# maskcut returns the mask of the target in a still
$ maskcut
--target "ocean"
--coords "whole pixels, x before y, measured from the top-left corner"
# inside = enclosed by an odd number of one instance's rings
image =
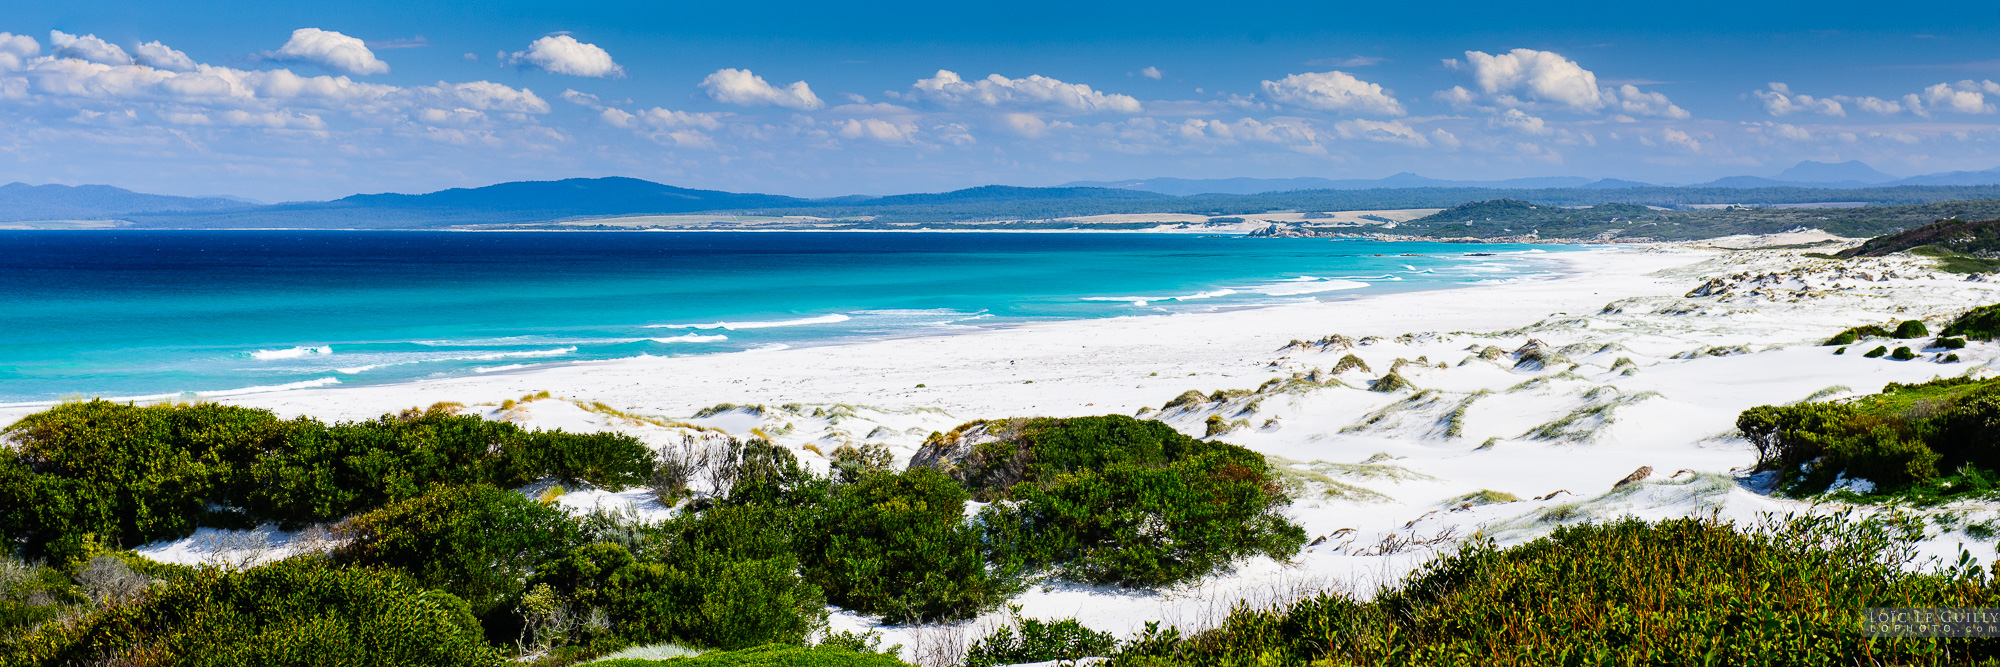
[[[0,403],[38,402],[78,396],[141,398],[221,396],[296,387],[385,383],[623,357],[707,354],[959,331],[1032,322],[1223,310],[1535,278],[1554,270],[1553,255],[1573,247],[1418,243],[1133,233],[655,232],[155,231],[0,231]]]

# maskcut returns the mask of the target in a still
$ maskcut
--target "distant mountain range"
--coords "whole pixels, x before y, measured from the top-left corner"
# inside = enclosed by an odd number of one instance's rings
[[[1803,162],[1771,178],[1739,176],[1694,185],[1666,186],[1611,179],[1546,177],[1485,181],[1451,181],[1403,173],[1380,179],[1338,180],[1316,178],[1199,180],[1167,178],[1109,182],[1080,182],[1057,187],[984,186],[948,192],[810,199],[768,194],[692,189],[621,177],[511,182],[476,188],[457,188],[422,194],[360,194],[330,201],[263,205],[227,197],[180,197],[137,193],[110,186],[0,185],[0,222],[67,220],[122,220],[145,228],[405,228],[528,223],[620,216],[716,212],[865,219],[876,225],[1005,220],[1048,220],[1100,214],[1166,213],[1226,216],[1281,210],[1322,211],[1380,208],[1444,208],[1472,201],[1519,199],[1552,206],[1588,206],[1614,202],[1669,207],[1723,203],[1757,205],[1843,201],[1896,205],[1972,199],[2000,199],[2000,169],[1935,174],[1898,179],[1858,162],[1835,163]]]
[[[1066,183],[1063,187],[1095,187],[1139,190],[1179,196],[1206,194],[1253,194],[1317,189],[1354,190],[1401,188],[1457,188],[1540,189],[1566,188],[1607,189],[1648,187],[1747,188],[1794,187],[1836,189],[1909,185],[2000,185],[2000,167],[1982,171],[1955,171],[1900,178],[1879,171],[1860,161],[1834,162],[1804,161],[1771,177],[1731,176],[1696,184],[1669,186],[1616,179],[1595,180],[1581,177],[1537,177],[1487,181],[1470,181],[1433,179],[1406,172],[1378,179],[1270,178],[1185,179],[1177,178],[1158,178],[1123,181],[1081,181]]]

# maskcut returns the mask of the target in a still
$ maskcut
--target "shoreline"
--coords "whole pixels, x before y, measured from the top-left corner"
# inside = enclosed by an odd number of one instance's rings
[[[1973,305],[2000,302],[2000,284],[1933,272],[1922,258],[1898,257],[1829,262],[1804,257],[1798,249],[1748,250],[1662,244],[1589,249],[1550,257],[1560,268],[1544,279],[1231,311],[1034,323],[962,333],[768,351],[593,361],[527,371],[359,387],[330,387],[228,397],[221,402],[328,420],[366,419],[445,401],[529,428],[626,432],[658,447],[704,430],[771,439],[823,473],[828,452],[843,444],[881,444],[904,464],[928,435],[977,419],[1138,413],[1199,437],[1211,415],[1230,423],[1219,439],[1262,453],[1279,470],[1296,500],[1287,513],[1312,536],[1345,536],[1302,551],[1286,563],[1260,557],[1182,590],[1143,592],[1051,583],[1016,598],[1028,618],[1076,617],[1092,628],[1126,636],[1148,619],[1195,626],[1237,602],[1303,586],[1344,588],[1365,595],[1475,534],[1518,545],[1563,525],[1631,516],[1649,520],[1699,515],[1752,524],[1764,513],[1817,511],[1811,503],[1771,497],[1748,472],[1756,453],[1734,433],[1734,417],[1747,407],[1873,393],[1884,384],[2000,371],[2000,344],[1974,343],[1957,364],[1835,356],[1817,343],[1842,328],[1893,318],[1940,322]],[[578,488],[557,499],[573,511],[629,508],[647,517],[673,512],[638,491]],[[1982,563],[1998,555],[1990,542],[1940,528],[1922,547],[1925,555],[1952,558],[1962,547]],[[911,629],[837,611],[832,630],[882,629],[887,643],[910,644]],[[162,559],[197,562],[204,557],[189,539],[141,549]],[[1969,519],[2000,518],[2000,509],[1946,505],[1921,512],[1957,512]],[[1369,391],[1369,382],[1393,371],[1415,387],[1388,392]],[[1328,372],[1346,354],[1362,359],[1371,371]],[[1162,406],[1188,390],[1206,398],[1175,409]],[[1642,466],[1654,471],[1637,485],[1613,486]],[[1462,498],[1488,492],[1500,501],[1460,508]],[[1399,540],[1430,545],[1392,551],[1373,548]],[[1713,279],[1730,289],[1689,294]],[[33,409],[0,410],[9,421]]]

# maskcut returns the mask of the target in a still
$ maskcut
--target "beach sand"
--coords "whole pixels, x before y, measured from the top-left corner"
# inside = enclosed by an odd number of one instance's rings
[[[845,443],[880,442],[906,461],[926,436],[974,419],[1147,413],[1197,437],[1212,414],[1245,424],[1219,438],[1260,451],[1284,467],[1297,499],[1289,512],[1312,536],[1333,536],[1286,563],[1254,558],[1233,571],[1172,592],[1137,592],[1064,584],[1034,588],[1016,601],[1028,617],[1070,617],[1123,637],[1152,619],[1194,630],[1219,618],[1240,599],[1260,604],[1327,587],[1367,595],[1471,535],[1519,544],[1566,524],[1631,515],[1649,519],[1710,514],[1751,523],[1762,513],[1810,511],[1809,505],[1765,496],[1748,470],[1756,455],[1732,428],[1738,412],[1753,406],[1876,392],[1884,383],[1996,372],[1996,346],[1981,342],[1959,351],[1960,364],[1863,358],[1860,347],[1841,357],[1816,343],[1852,325],[1924,318],[1934,330],[1968,307],[2000,302],[2000,284],[1931,271],[1926,260],[1902,257],[1828,262],[1785,249],[1737,250],[1706,244],[1630,246],[1551,255],[1562,267],[1548,278],[1261,309],[1049,323],[835,346],[672,358],[639,358],[385,386],[322,388],[228,397],[222,401],[329,420],[360,419],[446,400],[536,429],[621,430],[663,446],[695,433],[681,424],[770,437],[824,471],[826,453]],[[668,512],[638,491],[571,490],[560,502],[577,509],[631,507],[653,516]],[[157,558],[187,562],[212,558],[218,540],[204,534],[144,549]],[[1991,545],[1937,529],[1925,552],[1953,559],[1962,547],[1984,563],[1996,557]],[[1185,391],[1250,390],[1246,395],[1158,413],[1164,403]],[[883,627],[888,644],[938,640],[939,632]],[[1415,387],[1382,394],[1366,387],[1393,368]],[[1524,499],[1462,508],[1461,498],[1486,489]],[[1352,347],[1286,347],[1335,334],[1352,339]],[[839,612],[833,630],[875,628],[870,619]],[[1363,359],[1372,371],[1327,372],[1348,353]],[[1518,352],[1533,339],[1542,349],[1543,363],[1520,363]],[[552,396],[501,411],[498,404],[543,390]],[[1611,486],[1644,465],[1652,476],[1614,491]],[[281,555],[288,535],[265,530],[262,539]],[[1989,508],[1929,508],[1991,518]],[[991,616],[967,625],[972,635],[997,621]],[[1686,296],[1716,278],[1706,296]],[[762,408],[707,410],[722,403]],[[32,411],[10,408],[1,421]]]

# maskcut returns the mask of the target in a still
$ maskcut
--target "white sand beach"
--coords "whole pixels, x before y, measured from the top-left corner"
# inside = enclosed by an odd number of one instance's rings
[[[321,388],[228,397],[222,401],[329,420],[359,419],[447,400],[528,427],[624,431],[661,446],[700,433],[677,423],[769,437],[824,470],[824,453],[843,443],[881,442],[906,461],[928,435],[974,419],[1143,413],[1199,437],[1212,414],[1238,425],[1217,438],[1257,450],[1289,470],[1294,519],[1322,541],[1284,564],[1263,558],[1189,588],[1154,594],[1065,585],[1034,589],[1017,600],[1029,617],[1069,617],[1124,637],[1152,619],[1196,628],[1238,601],[1278,599],[1302,588],[1342,588],[1365,594],[1474,534],[1514,545],[1563,525],[1630,515],[1651,519],[1711,513],[1749,523],[1763,512],[1810,511],[1811,506],[1765,495],[1748,471],[1756,454],[1733,430],[1737,413],[1752,406],[1877,392],[1886,383],[1998,372],[2000,348],[1976,341],[1947,364],[1926,353],[1911,361],[1834,354],[1817,343],[1849,326],[1922,319],[1934,329],[1969,307],[2000,302],[2000,284],[1932,271],[1921,257],[1827,261],[1746,243],[1632,246],[1559,254],[1562,270],[1544,279],[1248,310],[1062,322],[836,346],[669,358],[640,358],[386,386]],[[571,490],[561,501],[574,508],[633,505],[643,513],[668,512],[640,491]],[[145,549],[163,560],[203,560],[221,542],[205,535]],[[1982,563],[1995,557],[1992,546],[1939,531],[1926,552],[1954,558],[1962,542]],[[1245,390],[1163,411],[1162,405],[1188,391]],[[1368,391],[1369,382],[1393,371],[1414,386],[1390,392]],[[873,627],[871,619],[836,613],[834,630]],[[1370,370],[1330,371],[1348,353],[1363,359]],[[544,390],[551,396],[502,411],[500,403]],[[908,628],[883,628],[889,644],[914,642]],[[1652,474],[1614,491],[1612,485],[1644,465]],[[1516,502],[1466,500],[1482,490]],[[0,418],[10,421],[34,408],[10,408]]]

